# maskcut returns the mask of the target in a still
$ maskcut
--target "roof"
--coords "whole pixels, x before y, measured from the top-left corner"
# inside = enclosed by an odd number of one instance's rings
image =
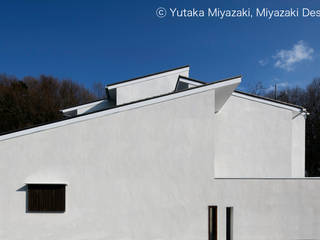
[[[307,112],[306,111],[306,109],[302,106],[297,105],[281,101],[265,97],[257,95],[244,92],[237,90],[234,91],[234,92],[239,94],[254,98],[259,99],[266,101],[283,105],[298,109],[301,111]]]
[[[300,111],[306,112],[306,109],[302,106],[297,105],[289,103],[282,101],[277,100],[266,97],[261,96],[249,93],[244,92],[237,90],[234,91],[234,92],[239,94],[247,96],[252,98],[259,99],[266,101],[283,105],[298,109]],[[199,80],[183,76],[179,76],[179,78],[176,85],[175,90],[176,91],[178,86],[179,80],[182,81],[186,80],[190,82],[187,83],[193,84],[191,83],[198,84],[206,84],[208,83]],[[229,79],[225,79],[221,81],[225,81]],[[240,77],[242,76],[237,76]],[[292,110],[294,109],[289,109]]]
[[[175,86],[174,92],[178,91],[178,87],[180,82],[182,82],[195,85],[196,86],[206,84],[208,84],[202,81],[198,80],[183,76],[179,75],[178,79]]]
[[[206,82],[202,81],[192,78],[179,75],[179,80],[185,80],[195,83],[204,84],[208,84]]]
[[[86,113],[72,117],[51,122],[30,127],[19,129],[4,133],[0,134],[0,141],[1,141],[16,137],[34,133],[67,125],[77,122],[83,121],[106,115],[124,111],[152,104],[170,100],[197,93],[220,88],[230,85],[237,85],[241,82],[241,78],[239,76],[230,78],[219,81],[213,82],[187,89],[182,90],[178,92],[172,92],[160,95],[131,102],[96,111],[94,112]]]
[[[175,71],[182,70],[186,68],[190,68],[190,66],[189,65],[185,65],[180,67],[167,70],[158,72],[156,73],[146,75],[134,78],[127,80],[122,81],[110,84],[109,84],[105,87],[109,89],[115,88],[120,86],[119,85],[127,84],[131,84],[135,82],[140,80],[140,81],[144,79],[144,78],[148,78],[161,74],[163,74]]]
[[[74,110],[79,108],[88,107],[91,105],[94,105],[100,102],[102,102],[108,100],[107,98],[100,98],[102,99],[98,99],[84,103],[79,105],[80,104],[76,105],[70,106],[60,110],[62,113]]]
[[[102,109],[92,112],[85,113],[75,116],[55,121],[15,130],[3,133],[0,133],[0,141],[20,136],[42,131],[86,120],[101,116],[123,111],[151,104],[169,100],[195,93],[205,91],[209,89],[216,89],[216,98],[218,95],[218,101],[216,101],[216,111],[220,109],[227,99],[227,95],[231,94],[237,96],[260,102],[271,104],[271,105],[289,109],[289,110],[301,112],[306,112],[306,109],[301,106],[296,105],[268,98],[239,91],[236,91],[234,86],[239,84],[241,81],[241,76],[237,76],[209,83],[183,76],[179,76],[177,82],[182,81],[196,85],[194,87],[177,91],[177,85],[173,92],[172,92],[127,103],[110,107],[111,108]],[[189,65],[184,66],[164,71],[139,77],[116,83],[108,85],[108,87],[112,86],[114,87],[126,83],[130,84],[138,80],[144,81],[143,78],[148,78],[157,75],[174,71],[182,70],[189,67]],[[64,111],[69,111],[73,109],[93,104],[107,99],[100,99],[95,101],[61,110]]]

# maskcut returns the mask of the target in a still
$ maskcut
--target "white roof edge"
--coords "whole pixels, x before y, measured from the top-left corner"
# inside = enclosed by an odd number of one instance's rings
[[[92,106],[100,103],[104,101],[107,101],[107,99],[101,99],[103,100],[98,100],[90,103],[79,105],[72,107],[71,107],[64,109],[59,110],[63,113],[70,111],[73,111],[74,110],[83,108]]]
[[[306,111],[306,109],[302,109],[298,107],[291,106],[284,103],[280,103],[265,99],[264,99],[257,97],[247,95],[243,93],[235,92],[233,92],[232,95],[238,97],[250,100],[261,103],[277,107],[293,111],[297,112]]]
[[[178,78],[180,79],[177,81],[182,82],[195,85],[198,86],[204,85],[204,83],[200,83],[200,82],[189,79],[182,78]]]
[[[210,84],[215,86],[214,87],[214,88],[218,88],[230,85],[237,84],[241,83],[241,79],[242,79],[240,75],[239,77],[237,77],[221,81],[214,83]],[[202,85],[204,87],[208,85]]]
[[[190,66],[186,66],[178,69],[169,70],[164,72],[161,72],[150,75],[139,77],[135,79],[124,81],[126,82],[122,82],[116,83],[110,86],[106,85],[105,87],[110,90],[116,88],[138,83],[151,80],[155,78],[163,77],[169,75],[175,74],[187,71],[188,70],[190,70]]]
[[[220,87],[242,82],[241,81],[241,77],[236,77],[228,80],[196,87],[192,88],[186,90],[152,98],[132,103],[121,105],[120,106],[104,110],[98,112],[94,112],[86,115],[82,115],[72,118],[31,128],[7,134],[0,136],[0,141],[2,141],[17,137],[35,133],[55,128],[64,126],[78,122],[80,122],[100,117],[102,117],[107,115],[125,111],[149,105],[167,101],[190,95],[215,89]]]

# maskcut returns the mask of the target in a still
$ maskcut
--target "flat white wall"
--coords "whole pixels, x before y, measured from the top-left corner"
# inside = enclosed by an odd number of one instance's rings
[[[304,177],[305,175],[305,120],[306,116],[303,114],[294,113],[292,117],[292,155],[291,153],[292,159],[292,176],[295,177]]]
[[[215,157],[215,177],[291,177],[292,173],[291,155],[292,137],[292,111],[249,100],[232,95],[225,104],[216,116],[216,127],[215,144],[216,148]],[[300,134],[297,138],[302,136]]]
[[[319,189],[320,183],[320,179],[225,179],[221,180],[214,180],[212,186],[213,195],[212,204],[218,204],[219,217],[218,222],[220,227],[219,236],[219,240],[224,240],[226,235],[226,206],[233,206],[233,239],[238,240],[295,240],[320,239],[320,205],[319,207],[320,195]]]
[[[207,239],[207,207],[211,198],[210,190],[213,173],[213,146],[214,90],[190,96],[85,121],[0,142],[0,180],[2,184],[0,191],[0,239],[7,240],[28,239],[65,240],[130,239],[142,240],[159,239]],[[24,188],[24,182],[66,182],[66,213],[26,213],[26,194]]]
[[[179,75],[189,77],[189,68],[185,68],[183,69],[177,70],[170,72],[164,73],[150,77],[147,77],[145,81],[141,81],[137,82],[133,81],[130,85],[121,86],[117,87],[117,105],[119,105],[130,102],[147,98],[157,96],[163,94],[169,93],[174,91]]]

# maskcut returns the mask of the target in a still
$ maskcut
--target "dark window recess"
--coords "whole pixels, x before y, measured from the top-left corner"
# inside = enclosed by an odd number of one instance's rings
[[[209,240],[217,240],[217,206],[209,206],[208,210],[209,210],[209,228]]]
[[[233,223],[232,224],[233,219],[232,218],[233,212],[233,208],[231,207],[227,207],[226,210],[226,240],[232,240],[232,225]]]
[[[27,211],[32,212],[65,212],[65,185],[59,184],[28,184],[27,203],[27,207],[28,207]]]

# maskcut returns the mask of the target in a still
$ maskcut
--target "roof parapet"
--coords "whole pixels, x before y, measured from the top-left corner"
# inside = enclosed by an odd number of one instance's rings
[[[121,86],[132,84],[137,82],[150,80],[156,76],[169,73],[175,71],[180,72],[178,71],[183,71],[191,69],[189,65],[184,65],[186,66],[183,66],[175,68],[162,71],[159,72],[146,75],[122,81],[109,84],[106,85],[106,88],[111,89]]]

